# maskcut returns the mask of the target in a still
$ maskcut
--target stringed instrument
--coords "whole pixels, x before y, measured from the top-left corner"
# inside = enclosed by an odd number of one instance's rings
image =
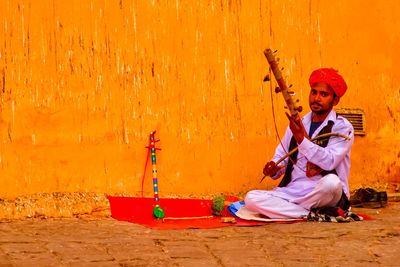
[[[281,71],[278,66],[278,60],[275,59],[274,52],[270,49],[266,49],[264,52],[265,57],[266,57],[269,64],[272,72],[275,78],[278,85],[275,89],[275,93],[282,93],[288,109],[292,117],[299,116],[299,112],[303,111],[302,110],[302,106],[297,106],[298,99],[296,102],[292,98],[293,92],[288,90],[291,86],[288,87],[282,75]],[[318,143],[322,139],[330,138],[331,136],[335,136],[340,137],[346,140],[351,140],[351,138],[347,136],[341,134],[335,133],[328,133],[319,135],[311,139],[308,135],[301,120],[299,120],[300,125],[304,132],[305,138],[309,139],[312,143]],[[322,169],[318,166],[310,162],[307,162],[306,171],[307,177],[311,177],[321,173]],[[276,166],[280,164],[284,160],[289,157],[298,150],[298,147],[295,147],[275,163]],[[270,80],[269,74],[264,79],[265,82]],[[260,182],[267,176],[264,175]]]
[[[277,60],[275,59],[274,52],[270,49],[269,48],[264,51],[265,58],[266,57],[269,64],[272,72],[279,86],[275,88],[275,92],[277,93],[281,92],[283,96],[291,116],[297,116],[299,112],[301,112],[303,107],[295,105],[298,101],[295,102],[292,98],[292,94],[294,94],[294,92],[290,91],[288,86],[283,78],[281,71],[278,66]],[[305,131],[304,126],[302,126],[304,130],[305,135],[307,136],[307,132]],[[269,79],[268,75],[264,80],[269,80]]]
[[[296,105],[297,101],[292,100],[293,91],[289,91],[289,88],[286,83],[282,75],[282,73],[278,66],[278,62],[275,58],[274,53],[271,49],[267,48],[264,52],[264,54],[270,66],[270,68],[275,78],[278,85],[275,89],[275,93],[282,93],[283,96],[291,116],[294,117],[299,116],[299,112],[302,112],[302,107]],[[306,175],[309,177],[316,175],[322,171],[317,165],[307,162],[307,168]],[[298,120],[300,125],[299,125],[303,130],[305,138],[310,139],[307,133],[301,120]],[[269,75],[264,78],[264,82],[270,80]],[[277,165],[287,157],[286,156],[279,161],[275,163]],[[292,155],[295,151],[290,151],[287,155]],[[260,182],[266,177],[265,175]]]

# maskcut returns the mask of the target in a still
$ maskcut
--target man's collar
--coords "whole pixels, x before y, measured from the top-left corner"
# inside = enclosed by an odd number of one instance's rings
[[[335,124],[337,117],[337,115],[334,109],[332,109],[328,115],[322,123],[322,125],[326,125],[328,122],[329,121],[333,121]],[[304,116],[304,122],[311,123],[312,117],[312,112],[310,111],[309,113]]]
[[[337,117],[337,115],[334,109],[332,109],[326,118],[325,117],[324,124],[325,122],[327,123],[329,121],[333,121],[335,124]]]

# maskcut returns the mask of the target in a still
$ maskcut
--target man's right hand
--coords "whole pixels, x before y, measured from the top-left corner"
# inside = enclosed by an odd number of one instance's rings
[[[269,161],[265,166],[263,170],[263,174],[266,176],[270,176],[271,177],[275,175],[276,175],[277,172],[285,166],[279,166],[273,161]]]

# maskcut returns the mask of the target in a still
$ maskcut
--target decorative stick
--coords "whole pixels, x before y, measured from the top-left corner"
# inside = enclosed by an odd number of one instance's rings
[[[157,142],[161,140],[155,140],[155,135],[156,131],[154,131],[150,133],[149,142],[149,146],[147,147],[150,151],[152,163],[153,182],[153,186],[154,196],[155,206],[153,210],[153,213],[156,218],[164,218],[165,214],[164,210],[163,209],[159,204],[159,197],[158,180],[157,176],[156,159],[156,150],[161,150],[160,148],[156,148],[155,145],[156,141]]]
[[[213,216],[196,216],[192,217],[167,217],[163,218],[163,222],[165,220],[185,220],[202,219],[211,219],[215,217]]]

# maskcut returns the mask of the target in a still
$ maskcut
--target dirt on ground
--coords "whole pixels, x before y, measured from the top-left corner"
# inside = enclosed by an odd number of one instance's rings
[[[172,266],[347,266],[400,266],[399,254],[400,250],[400,202],[390,202],[387,207],[379,209],[354,209],[353,211],[370,215],[373,219],[360,222],[336,223],[305,222],[289,224],[271,224],[254,227],[228,227],[212,229],[160,230],[150,229],[140,225],[115,220],[109,217],[97,217],[90,215],[81,215],[76,218],[34,218],[0,223],[0,266]]]

